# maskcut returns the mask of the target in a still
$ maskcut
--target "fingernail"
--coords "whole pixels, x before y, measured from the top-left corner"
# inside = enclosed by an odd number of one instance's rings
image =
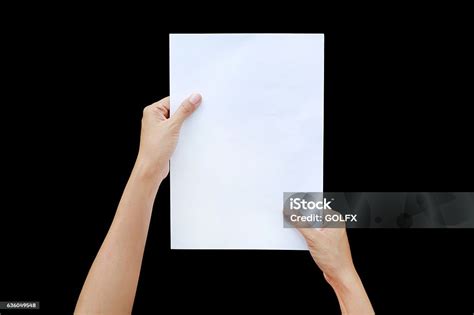
[[[188,100],[194,105],[198,105],[200,102],[202,98],[201,95],[197,93],[193,93],[189,98]]]

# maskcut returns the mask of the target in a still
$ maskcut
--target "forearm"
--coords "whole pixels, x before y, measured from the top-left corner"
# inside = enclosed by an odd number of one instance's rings
[[[142,160],[138,159],[132,172],[123,194],[111,226],[87,277],[76,307],[75,314],[130,314],[136,290],[154,201],[161,179],[154,174],[159,173],[149,168]]]
[[[335,292],[340,305],[341,311],[342,314],[353,315],[366,315],[375,314],[367,294],[364,288],[361,279],[354,268],[346,272],[340,274],[333,278],[325,276],[327,281],[331,285]]]

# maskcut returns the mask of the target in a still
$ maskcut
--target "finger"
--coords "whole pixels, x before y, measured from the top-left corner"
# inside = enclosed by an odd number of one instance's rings
[[[196,109],[200,104],[202,100],[202,98],[200,94],[194,93],[185,100],[183,102],[171,118],[179,124],[181,125],[187,117],[189,117]]]
[[[170,107],[170,97],[168,96],[155,103],[158,107],[163,108],[169,111]]]
[[[161,114],[162,114],[163,118],[169,118],[169,114],[170,106],[169,96],[167,97],[166,97],[157,102],[153,103],[151,106],[155,111]]]
[[[314,239],[318,237],[323,230],[323,228],[317,227],[297,227],[297,229],[302,236],[306,239]]]

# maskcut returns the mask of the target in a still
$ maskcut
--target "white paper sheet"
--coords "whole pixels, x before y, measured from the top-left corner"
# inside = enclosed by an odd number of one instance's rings
[[[283,192],[315,192],[323,190],[323,121],[324,35],[318,34],[171,34],[170,39],[170,68],[171,114],[192,92],[199,92],[203,97],[202,105],[183,125],[178,146],[171,161],[171,248],[178,249],[307,249],[305,242],[296,230],[283,227]]]

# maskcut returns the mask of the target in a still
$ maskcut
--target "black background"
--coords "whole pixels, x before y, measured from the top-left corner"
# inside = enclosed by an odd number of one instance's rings
[[[169,94],[168,33],[174,30],[148,16],[136,23],[123,16],[116,21],[100,23],[85,16],[71,22],[67,16],[55,20],[41,19],[25,28],[24,22],[28,17],[5,24],[3,42],[4,51],[3,74],[7,80],[2,86],[2,201],[0,215],[0,300],[35,300],[41,302],[42,313],[71,314],[83,282],[108,228],[137,153],[142,108]],[[473,191],[471,99],[464,96],[469,84],[462,74],[467,72],[467,38],[460,28],[450,29],[430,25],[390,28],[376,24],[360,27],[353,24],[341,29],[309,22],[297,31],[291,25],[279,31],[325,32],[325,191]],[[289,310],[293,313],[336,314],[339,310],[336,298],[307,253],[282,251],[171,251],[169,247],[169,183],[167,179],[160,188],[154,210],[134,310],[134,314],[155,314],[167,306],[176,311],[189,310],[220,313]],[[355,263],[378,314],[440,313],[467,314],[474,312],[472,285],[473,281],[472,230],[349,230],[349,236]],[[178,23],[192,17],[177,17]]]

